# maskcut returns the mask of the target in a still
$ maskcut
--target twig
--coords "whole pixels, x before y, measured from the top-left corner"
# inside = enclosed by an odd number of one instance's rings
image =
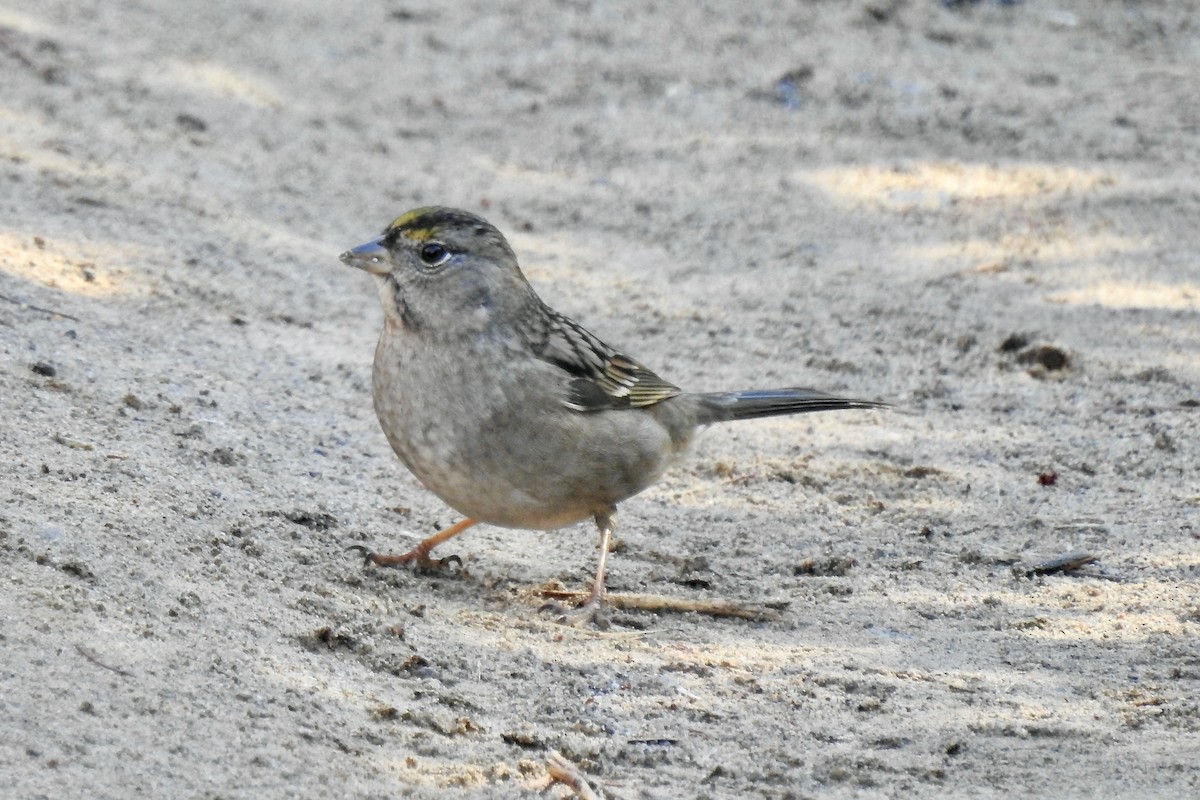
[[[605,595],[604,602],[614,609],[674,613],[697,613],[720,617],[728,617],[762,621],[777,621],[782,618],[778,612],[767,608],[753,608],[722,600],[711,601],[643,594],[610,593]],[[587,594],[583,592],[563,590],[540,586],[535,592],[539,596],[556,600],[583,600]]]
[[[1072,572],[1088,564],[1096,562],[1098,558],[1091,554],[1083,552],[1072,552],[1031,565],[1025,571],[1026,576],[1043,575]]]
[[[79,318],[66,313],[38,306],[6,295],[0,294],[0,299],[29,309],[38,312],[61,317],[72,321],[79,322]]]
[[[579,800],[603,800],[602,796],[591,787],[580,770],[557,751],[551,751],[547,759],[548,771],[552,783],[561,783],[572,791]]]
[[[133,673],[127,670],[107,664],[100,660],[99,656],[81,644],[75,644],[76,651],[88,661],[102,668],[107,669],[125,677],[133,677]]]

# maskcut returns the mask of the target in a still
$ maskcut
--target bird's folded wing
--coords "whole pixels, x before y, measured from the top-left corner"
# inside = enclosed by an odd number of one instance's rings
[[[682,393],[681,389],[668,382],[638,362],[614,350],[573,321],[547,308],[547,324],[542,336],[536,338],[534,348],[538,357],[561,368],[571,376],[564,404],[569,408],[580,411],[596,411],[610,409],[647,407]]]

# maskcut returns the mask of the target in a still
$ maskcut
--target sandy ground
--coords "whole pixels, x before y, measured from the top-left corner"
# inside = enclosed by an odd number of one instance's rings
[[[816,2],[749,11],[734,3],[162,3],[11,0],[0,7],[0,556],[0,793],[12,798],[535,797],[546,787],[548,754],[559,752],[609,797],[1194,797],[1200,795],[1200,266],[1200,33],[1195,2]],[[552,581],[582,588],[594,568],[594,532],[584,525],[553,534],[480,528],[455,543],[466,573],[434,578],[363,568],[347,545],[397,549],[455,520],[391,455],[370,409],[370,359],[381,316],[370,280],[336,260],[405,209],[433,202],[479,211],[507,233],[546,300],[688,389],[799,385],[891,401],[897,409],[767,421],[714,429],[660,485],[623,505],[610,589],[779,611],[767,621],[623,611],[610,633],[557,627],[531,591]],[[1099,558],[1071,574],[1028,575],[1032,564],[1077,550]]]

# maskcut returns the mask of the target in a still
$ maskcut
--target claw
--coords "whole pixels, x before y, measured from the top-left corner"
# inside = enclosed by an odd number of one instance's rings
[[[586,627],[590,624],[601,630],[609,630],[611,626],[611,621],[603,611],[600,603],[588,601],[577,607],[573,608],[568,607],[556,601],[550,601],[539,607],[539,611],[555,615],[555,623],[577,628]]]
[[[592,625],[601,630],[610,630],[611,622],[606,614],[602,612],[600,604],[588,602],[573,610],[564,612],[559,615],[556,621],[561,624],[577,628],[581,628]]]
[[[347,552],[357,551],[363,558],[363,564],[364,568],[368,564],[372,563],[375,555],[370,549],[362,545],[353,545],[346,548]]]
[[[437,565],[438,569],[449,569],[449,565],[453,562],[461,572],[463,568],[463,563],[461,558],[453,554],[444,558],[433,560]]]
[[[399,558],[413,556],[406,562],[417,572],[423,574],[434,574],[449,570],[452,564],[456,565],[460,573],[463,568],[463,563],[460,557],[453,555],[442,558],[432,558],[427,555],[417,554],[410,552]]]
[[[462,559],[455,555],[440,559],[432,559],[429,554],[435,547],[456,536],[476,524],[476,520],[468,518],[421,541],[416,547],[401,555],[378,554],[361,545],[352,545],[346,549],[356,551],[364,556],[364,566],[371,564],[379,566],[395,566],[410,565],[419,572],[438,572],[455,562],[461,572],[463,568]]]
[[[362,555],[364,567],[373,564],[378,566],[391,567],[410,566],[416,571],[422,573],[434,573],[449,569],[451,564],[457,565],[459,571],[463,569],[462,559],[456,555],[452,555],[439,559],[431,558],[428,554],[428,550],[419,546],[401,555],[379,554],[362,545],[347,546],[347,551],[354,551]]]

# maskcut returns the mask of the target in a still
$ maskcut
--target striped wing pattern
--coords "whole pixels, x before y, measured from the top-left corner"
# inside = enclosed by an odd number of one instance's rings
[[[668,382],[635,360],[613,349],[573,321],[546,307],[544,335],[535,343],[535,351],[540,358],[556,365],[575,377],[571,380],[568,398],[564,401],[566,406],[578,411],[597,411],[611,409],[647,407],[682,393],[681,389]]]

